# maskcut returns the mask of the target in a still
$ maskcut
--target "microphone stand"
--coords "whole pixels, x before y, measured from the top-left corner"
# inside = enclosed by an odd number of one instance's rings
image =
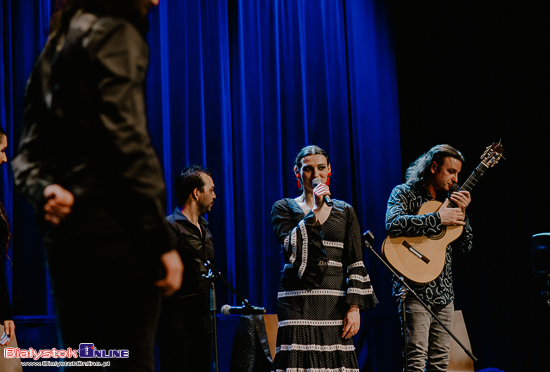
[[[214,363],[215,371],[218,372],[219,369],[218,352],[217,322],[216,309],[217,308],[216,301],[215,286],[214,282],[216,277],[213,271],[209,270],[208,274],[203,274],[203,277],[208,280],[210,284],[209,295],[210,307],[211,319],[213,331],[213,336],[214,358]],[[204,265],[207,266],[207,264]]]
[[[375,250],[372,245],[374,242],[374,234],[369,230],[363,234],[365,246],[371,250],[375,255],[390,271],[399,281],[402,285],[402,291],[398,294],[401,300],[402,322],[403,345],[404,353],[404,360],[405,372],[408,372],[408,364],[407,339],[406,335],[407,325],[405,306],[405,299],[408,294],[411,293],[445,330],[457,343],[473,361],[477,361],[477,359],[472,353],[453,333],[436,315],[426,304],[410,286],[401,275],[398,274]]]
[[[217,329],[216,308],[217,310],[214,283],[215,279],[219,278],[231,291],[242,303],[244,307],[252,309],[253,307],[248,300],[241,295],[225,278],[217,269],[211,261],[207,260],[202,264],[209,269],[208,275],[202,274],[205,279],[209,280],[210,284],[210,307],[213,329],[213,334],[215,365],[215,371],[218,372],[219,370],[218,355],[218,345]]]
[[[541,294],[545,299],[547,307],[548,323],[550,327],[550,273],[547,273],[546,282],[546,287],[544,291],[543,290]]]

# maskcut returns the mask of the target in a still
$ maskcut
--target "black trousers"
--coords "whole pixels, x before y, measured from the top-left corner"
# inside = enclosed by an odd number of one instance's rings
[[[159,349],[160,372],[210,372],[212,365],[212,353],[213,331],[210,312],[209,297],[207,293],[180,299],[169,299],[164,302],[157,333],[157,345]]]
[[[142,246],[126,229],[102,226],[99,230],[93,223],[88,225],[75,227],[81,229],[70,236],[61,234],[53,239],[45,239],[52,291],[55,303],[61,341],[63,348],[79,349],[80,344],[93,343],[96,350],[129,350],[128,358],[81,358],[76,361],[84,362],[103,363],[102,367],[65,367],[65,372],[79,369],[90,371],[154,372],[154,338],[160,307],[160,294],[154,284],[159,274],[159,258],[146,254],[152,248]],[[65,362],[74,362],[73,358],[66,358]]]

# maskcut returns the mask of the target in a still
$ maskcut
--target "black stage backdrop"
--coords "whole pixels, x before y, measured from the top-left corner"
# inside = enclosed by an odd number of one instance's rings
[[[457,2],[441,1],[392,1],[394,21],[399,101],[402,162],[403,169],[423,151],[437,143],[449,143],[461,150],[467,159],[460,177],[463,182],[478,164],[481,153],[490,142],[502,140],[505,159],[487,172],[472,192],[472,203],[468,210],[474,233],[474,249],[470,254],[456,257],[453,269],[457,294],[456,307],[463,311],[474,353],[479,359],[475,369],[497,367],[506,371],[549,371],[550,332],[546,299],[539,294],[543,288],[532,274],[530,256],[530,239],[533,234],[550,231],[548,186],[550,182],[548,144],[550,137],[550,64],[548,4],[541,1],[522,3],[465,0]]]
[[[456,307],[463,310],[474,353],[479,359],[475,370],[494,366],[506,371],[548,371],[550,343],[546,301],[538,294],[542,289],[531,273],[529,250],[531,235],[550,230],[549,199],[545,194],[550,176],[546,169],[549,114],[548,6],[530,5],[481,4],[477,2],[351,0],[301,1],[164,1],[151,12],[151,61],[147,84],[147,105],[152,139],[163,165],[169,193],[167,214],[174,208],[173,178],[186,163],[199,162],[213,169],[218,199],[209,218],[216,243],[217,267],[254,305],[265,306],[273,313],[282,259],[268,220],[271,206],[276,199],[296,196],[291,163],[297,150],[308,143],[316,143],[330,152],[334,171],[334,197],[349,201],[355,207],[363,230],[374,230],[378,247],[383,237],[385,204],[391,188],[402,180],[402,173],[410,161],[436,143],[449,143],[462,150],[467,160],[461,175],[464,180],[477,165],[479,156],[487,145],[502,138],[506,159],[487,172],[473,192],[473,203],[468,212],[474,228],[474,252],[455,259]],[[2,5],[1,125],[8,130],[11,158],[18,139],[24,83],[46,38],[53,0],[3,0]],[[7,265],[18,324],[30,319],[47,320],[54,315],[38,234],[34,228],[31,208],[12,191],[11,169],[1,167],[2,197],[14,224],[13,265]],[[398,371],[402,362],[396,307],[390,296],[389,275],[370,253],[365,252],[366,264],[382,304],[365,315],[362,330],[355,340],[363,371]],[[218,283],[218,303],[236,304],[226,288]],[[30,343],[19,346],[36,348],[44,334],[30,333]]]

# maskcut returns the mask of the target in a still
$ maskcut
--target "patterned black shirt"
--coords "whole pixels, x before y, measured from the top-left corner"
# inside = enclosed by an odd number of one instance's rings
[[[395,187],[392,191],[387,204],[386,219],[386,229],[388,233],[396,236],[403,235],[420,235],[431,234],[436,235],[440,233],[442,229],[441,220],[438,212],[417,215],[418,210],[424,203],[433,199],[430,193],[423,187],[414,187],[406,184],[402,184]],[[472,249],[472,230],[467,216],[463,232],[459,238],[447,246],[446,259],[445,265],[440,276],[431,282],[424,284],[412,286],[421,299],[429,303],[444,305],[454,301],[454,295],[452,273],[452,258],[453,248],[465,253]],[[394,277],[393,282],[393,295],[396,296],[401,290],[401,283]]]

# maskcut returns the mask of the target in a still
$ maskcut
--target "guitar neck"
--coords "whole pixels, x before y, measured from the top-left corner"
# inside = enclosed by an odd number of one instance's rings
[[[460,188],[459,191],[471,191],[488,168],[482,163],[481,162],[478,166],[472,173]],[[449,200],[449,202],[447,206],[450,208],[456,208],[456,206],[453,202]]]

